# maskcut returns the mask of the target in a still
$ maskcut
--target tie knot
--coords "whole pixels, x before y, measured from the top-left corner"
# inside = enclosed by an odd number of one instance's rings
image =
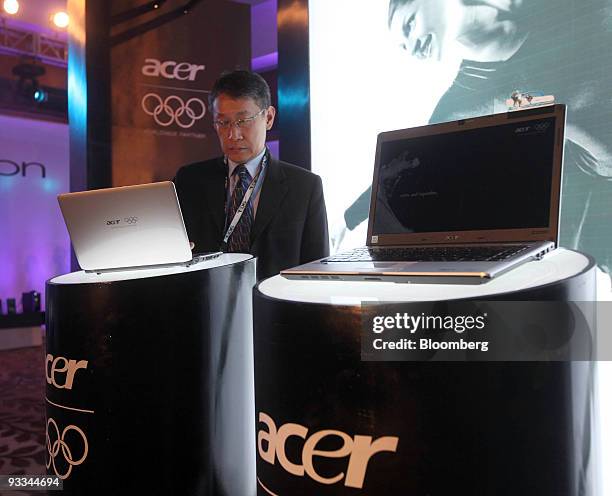
[[[233,172],[234,175],[238,175],[241,179],[245,179],[246,178],[250,179],[250,175],[248,169],[247,169],[245,164],[240,164],[238,165],[237,165]]]

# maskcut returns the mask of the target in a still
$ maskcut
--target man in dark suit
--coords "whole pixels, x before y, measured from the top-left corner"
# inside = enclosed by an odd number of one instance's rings
[[[209,100],[213,113],[214,124],[224,156],[182,167],[174,179],[189,238],[195,245],[195,252],[218,251],[250,253],[258,257],[257,276],[259,280],[275,275],[281,270],[329,255],[327,220],[322,185],[320,177],[304,169],[272,158],[265,145],[266,131],[272,128],[275,116],[275,108],[271,106],[270,90],[264,79],[257,74],[247,71],[234,71],[222,75],[214,84]]]

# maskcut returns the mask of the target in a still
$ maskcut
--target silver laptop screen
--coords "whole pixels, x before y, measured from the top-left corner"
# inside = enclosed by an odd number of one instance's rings
[[[535,120],[510,122],[490,127],[471,129],[383,142],[380,149],[378,183],[372,234],[393,234],[538,228],[548,228],[550,216],[555,139],[555,116]]]

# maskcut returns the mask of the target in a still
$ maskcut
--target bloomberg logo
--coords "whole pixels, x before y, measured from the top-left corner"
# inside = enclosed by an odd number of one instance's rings
[[[193,81],[195,80],[198,72],[204,70],[205,66],[183,62],[178,63],[175,61],[162,61],[152,58],[147,58],[141,70],[143,75],[151,77],[161,77],[172,80],[176,79],[182,81],[186,80]]]
[[[29,168],[33,167],[40,171],[41,178],[46,178],[46,167],[42,163],[36,162],[27,162],[23,161],[20,163],[10,160],[4,159],[0,159],[0,176],[12,176],[21,175],[22,177],[26,177]]]

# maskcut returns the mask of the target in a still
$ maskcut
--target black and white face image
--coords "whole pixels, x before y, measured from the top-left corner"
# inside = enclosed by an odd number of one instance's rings
[[[487,62],[506,60],[518,50],[526,38],[526,33],[512,14],[520,9],[523,0],[489,0],[466,2],[459,0],[391,0],[389,7],[389,27],[391,34],[408,56],[424,59],[431,58],[438,61],[444,61],[455,55],[476,61]]]

